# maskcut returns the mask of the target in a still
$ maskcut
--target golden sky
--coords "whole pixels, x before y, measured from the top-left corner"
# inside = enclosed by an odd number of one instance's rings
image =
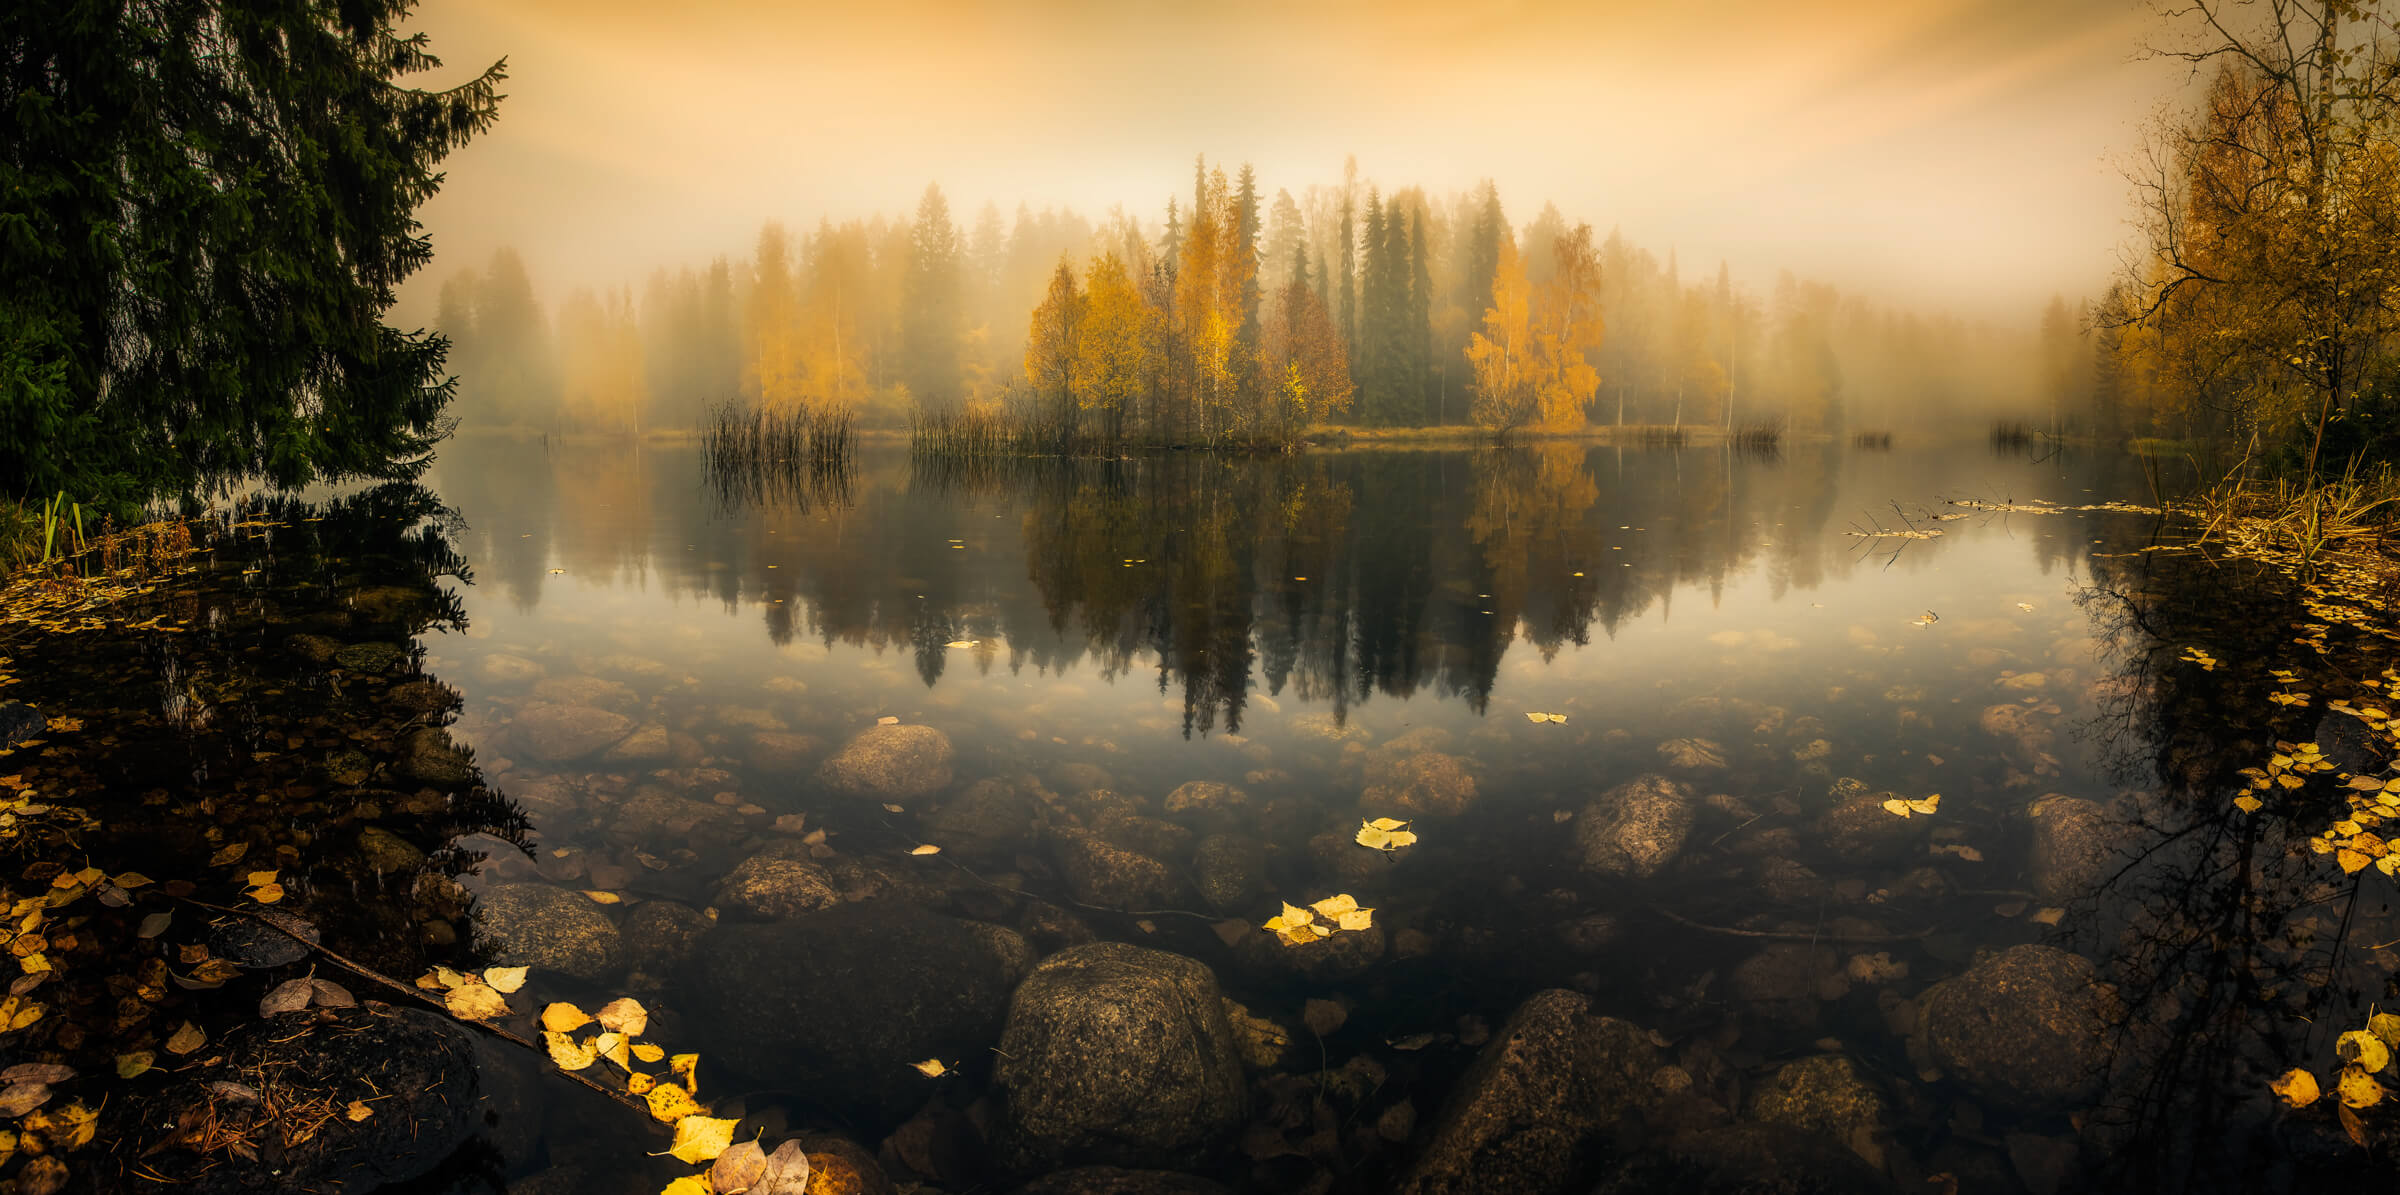
[[[1549,198],[1567,215],[1708,268],[1721,258],[1757,287],[1785,267],[1895,299],[2019,319],[2052,291],[2092,292],[2128,232],[2121,162],[2181,69],[2138,57],[2159,20],[2137,0],[1725,0],[1712,3],[1362,0],[970,3],[914,0],[774,4],[692,0],[427,0],[416,19],[456,77],[505,54],[512,74],[499,126],[448,162],[449,183],[424,214],[441,254],[434,276],[515,244],[544,288],[637,279],[653,267],[746,251],[760,223],[908,211],[927,181],[939,181],[965,221],[986,201],[1069,204],[1097,218],[1116,202],[1154,222],[1169,196],[1187,193],[1192,155],[1255,164],[1267,192],[1337,180],[1347,153],[1370,181],[1446,193],[1491,176],[1520,227]]]

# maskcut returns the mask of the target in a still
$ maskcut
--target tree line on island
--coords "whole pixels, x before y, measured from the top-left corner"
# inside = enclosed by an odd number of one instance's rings
[[[550,317],[520,256],[507,249],[443,282],[434,324],[453,343],[462,413],[475,422],[550,430],[629,431],[699,427],[728,399],[757,411],[848,411],[866,425],[995,430],[1015,445],[1093,449],[1136,444],[1282,446],[1319,429],[1477,426],[1497,432],[1572,432],[1599,425],[1677,434],[1754,424],[1808,433],[2036,409],[2026,396],[2040,384],[2031,334],[1948,316],[1891,309],[1786,272],[1763,301],[1736,286],[1725,264],[1703,279],[1612,232],[1604,236],[1547,204],[1522,229],[1512,226],[1491,182],[1443,199],[1418,187],[1378,188],[1347,167],[1340,183],[1267,193],[1248,165],[1232,173],[1203,161],[1153,225],[1116,208],[1097,223],[1068,210],[1019,208],[1012,226],[992,203],[966,229],[933,184],[908,219],[823,220],[805,236],[768,223],[748,257],[653,273],[641,288],[575,289]]]

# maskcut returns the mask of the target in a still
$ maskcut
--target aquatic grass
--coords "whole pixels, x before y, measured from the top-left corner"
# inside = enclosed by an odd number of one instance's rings
[[[1991,446],[1997,451],[2017,451],[2031,447],[2039,434],[2031,424],[2023,420],[1996,420],[1991,427],[1989,435]]]
[[[1745,455],[1760,458],[1774,458],[1780,455],[1783,432],[1782,420],[1772,418],[1749,423],[1734,432],[1730,442],[1736,451]]]
[[[1852,436],[1852,444],[1855,448],[1871,451],[1891,451],[1893,438],[1889,431],[1862,431]]]
[[[721,499],[733,504],[783,504],[808,508],[822,502],[846,505],[858,433],[850,409],[828,405],[771,411],[729,402],[712,411],[702,431],[702,456],[705,478]]]

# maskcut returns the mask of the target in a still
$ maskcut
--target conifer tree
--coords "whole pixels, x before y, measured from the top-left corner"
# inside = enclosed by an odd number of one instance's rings
[[[152,497],[186,494],[213,480],[255,476],[287,487],[321,479],[407,477],[424,467],[451,392],[440,334],[400,331],[382,322],[399,284],[431,258],[414,212],[440,185],[439,163],[496,119],[504,62],[441,92],[407,85],[440,65],[423,36],[402,33],[409,0],[273,3],[262,0],[192,0],[174,5],[11,3],[0,8],[0,230],[0,473],[16,493],[58,494],[122,513]]]
[[[901,343],[905,381],[919,406],[938,409],[955,405],[960,400],[961,250],[957,229],[950,220],[947,203],[937,183],[927,186],[908,235],[908,259],[902,292]]]
[[[1435,423],[1430,398],[1432,391],[1431,300],[1432,280],[1425,227],[1426,211],[1420,208],[1411,224],[1408,251],[1410,282],[1404,330],[1409,368],[1410,422]]]

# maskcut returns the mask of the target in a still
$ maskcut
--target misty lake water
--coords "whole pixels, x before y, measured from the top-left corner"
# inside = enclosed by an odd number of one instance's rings
[[[531,1004],[639,996],[665,1049],[701,1053],[700,1093],[772,1130],[814,1131],[822,1165],[869,1164],[940,1191],[1010,1191],[1027,1176],[1093,1161],[1194,1172],[1244,1191],[1543,1190],[1542,1175],[1619,1190],[1892,1190],[2265,1189],[2348,1164],[2339,1128],[2273,1117],[2264,1081],[2362,1018],[2391,980],[2392,911],[2300,852],[2260,846],[2225,800],[2268,734],[2310,738],[2316,710],[2265,712],[2264,689],[2175,654],[2271,655],[2306,615],[2272,582],[2163,551],[2140,463],[2114,454],[2009,455],[1974,444],[1877,452],[1807,442],[1767,455],[1592,445],[929,466],[872,443],[844,474],[765,487],[712,484],[691,445],[465,439],[448,444],[423,484],[450,512],[337,507],[261,517],[227,617],[258,620],[211,664],[193,654],[168,676],[233,669],[257,702],[366,703],[353,732],[302,731],[309,709],[249,716],[215,783],[288,745],[306,757],[305,790],[358,793],[288,857],[295,904],[393,973],[493,957],[532,963]],[[680,1171],[617,1110],[557,1081],[488,1082],[496,1176],[550,1175],[525,1189],[654,1191]],[[1292,944],[1261,927],[1284,909],[1340,895],[1372,910],[1364,927]],[[1535,1148],[1475,1136],[1565,1107],[1574,1141]],[[1388,853],[1356,841],[1371,818],[1405,821],[1416,842]],[[1132,1043],[1075,1040],[1116,1010],[1139,1025]],[[392,875],[452,875],[479,910]],[[1045,1190],[1200,1190],[1117,1179]],[[399,663],[361,649],[415,631]],[[417,785],[469,793],[426,806]]]

